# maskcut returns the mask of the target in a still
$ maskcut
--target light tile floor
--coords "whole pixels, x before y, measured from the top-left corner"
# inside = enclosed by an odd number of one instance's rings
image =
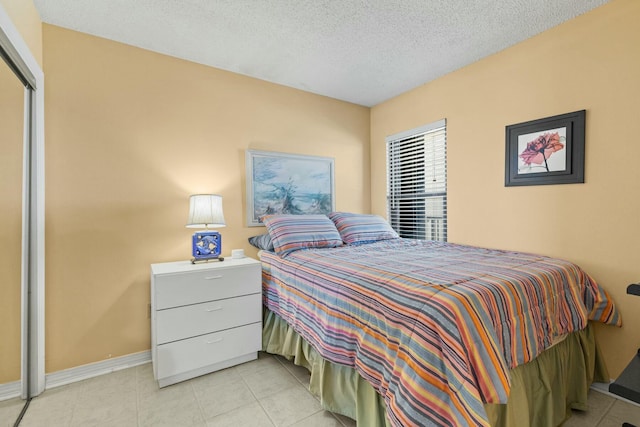
[[[261,353],[258,360],[160,389],[154,381],[151,364],[147,364],[46,391],[40,396],[33,399],[19,427],[68,427],[85,426],[144,427],[149,426],[196,427],[278,427],[282,426],[303,427],[355,427],[355,421],[323,410],[317,399],[308,392],[309,374],[305,369],[294,365],[282,358]],[[589,411],[584,413],[576,412],[565,425],[569,427],[620,427],[624,421],[640,427],[640,407],[591,390],[589,398]],[[0,427],[11,427],[24,404],[20,399],[0,402]]]

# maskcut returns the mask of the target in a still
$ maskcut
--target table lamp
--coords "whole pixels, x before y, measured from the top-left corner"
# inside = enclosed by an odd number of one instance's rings
[[[190,205],[188,222],[186,228],[197,228],[206,230],[194,233],[192,243],[192,252],[193,258],[190,262],[205,261],[216,259],[223,262],[224,258],[220,256],[222,247],[221,244],[221,234],[215,231],[207,231],[211,228],[226,227],[222,206],[222,196],[213,194],[197,194],[190,196]]]

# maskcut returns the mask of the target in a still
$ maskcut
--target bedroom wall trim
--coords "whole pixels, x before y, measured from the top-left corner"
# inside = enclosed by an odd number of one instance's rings
[[[152,362],[150,350],[142,352],[85,365],[56,372],[46,375],[46,388],[48,389],[62,386],[87,379],[129,368]],[[21,387],[19,381],[0,385],[0,401],[6,400],[20,396]],[[638,404],[611,393],[608,391],[609,383],[603,383],[595,382],[591,385],[591,389],[607,395],[614,398],[639,406]]]
[[[141,352],[97,362],[79,366],[51,373],[46,375],[46,389],[49,389],[62,386],[76,382],[115,372],[121,370],[145,364],[151,362],[151,350]]]
[[[21,395],[21,381],[14,381],[16,382],[7,383],[0,385],[0,402],[6,400],[18,397]]]

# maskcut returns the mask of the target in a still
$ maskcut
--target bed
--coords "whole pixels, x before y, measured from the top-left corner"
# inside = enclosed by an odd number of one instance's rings
[[[343,213],[328,215],[274,215],[263,218],[274,250],[262,251],[264,319],[263,346],[266,352],[280,354],[311,370],[311,387],[327,409],[355,418],[360,425],[424,426],[435,425],[560,425],[569,415],[568,408],[585,409],[587,388],[594,379],[604,380],[608,377],[596,346],[590,320],[620,326],[620,317],[608,294],[576,265],[566,261],[533,254],[488,249],[441,242],[400,239],[381,217]]]

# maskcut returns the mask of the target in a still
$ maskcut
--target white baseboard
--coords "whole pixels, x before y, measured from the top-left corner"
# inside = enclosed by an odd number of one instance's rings
[[[11,383],[0,384],[0,401],[2,401],[22,396],[21,395],[21,381],[9,382]]]
[[[132,354],[72,368],[48,374],[45,376],[46,389],[57,387],[125,369],[151,362],[151,353],[149,349],[146,351]],[[21,396],[21,381],[14,382],[0,385],[0,401],[1,401]],[[639,404],[609,392],[609,383],[593,382],[590,388],[611,397],[639,406]]]
[[[151,361],[151,353],[148,349],[147,351],[114,358],[106,360],[51,373],[45,375],[45,388],[48,389],[57,387],[80,381],[102,375],[144,364]]]
[[[610,392],[609,391],[609,383],[593,382],[590,388],[594,390],[614,398],[618,399],[636,406],[640,406],[640,403],[635,402]],[[610,381],[613,382],[613,380]]]

